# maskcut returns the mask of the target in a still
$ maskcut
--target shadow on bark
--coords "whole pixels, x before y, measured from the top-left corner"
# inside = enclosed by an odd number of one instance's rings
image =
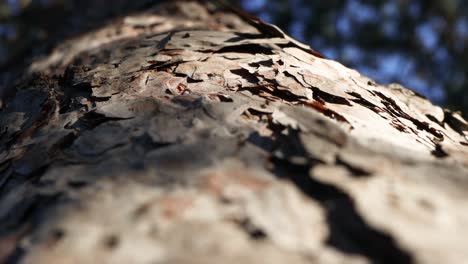
[[[308,164],[295,164],[287,160],[288,157],[293,156],[308,157],[307,153],[301,144],[296,131],[289,129],[288,134],[290,136],[279,135],[278,139],[273,143],[281,152],[285,153],[286,158],[272,157],[271,161],[273,165],[272,171],[277,177],[291,181],[307,196],[319,202],[326,212],[326,216],[329,232],[329,236],[326,242],[329,245],[345,253],[362,255],[369,259],[374,263],[414,263],[413,258],[407,251],[399,247],[391,236],[370,226],[359,214],[350,195],[335,186],[318,181],[310,173],[310,169],[321,162],[313,159],[309,159]],[[266,138],[262,143],[262,139],[258,137],[251,137],[252,143],[265,148]]]

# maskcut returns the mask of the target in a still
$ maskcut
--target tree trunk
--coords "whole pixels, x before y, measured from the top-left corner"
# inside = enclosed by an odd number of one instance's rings
[[[399,85],[383,86],[293,40],[274,27],[233,9],[213,4],[193,1],[168,1],[144,12],[135,13],[63,42],[48,55],[33,62],[4,101],[0,117],[0,262],[25,263],[462,263],[468,258],[468,125],[461,116],[433,105],[423,97]]]

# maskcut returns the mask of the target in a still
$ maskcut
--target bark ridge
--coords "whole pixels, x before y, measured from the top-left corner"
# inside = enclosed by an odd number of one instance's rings
[[[64,42],[43,58],[36,59],[16,85],[14,93],[4,101],[0,114],[0,260],[16,263],[247,263],[459,263],[468,257],[468,198],[468,123],[459,115],[433,105],[423,97],[399,85],[381,86],[358,72],[325,58],[271,26],[210,2],[190,1],[166,1],[146,11],[128,15],[102,27]]]

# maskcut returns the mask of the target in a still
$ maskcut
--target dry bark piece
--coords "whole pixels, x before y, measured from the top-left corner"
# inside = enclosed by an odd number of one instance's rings
[[[399,85],[381,86],[336,62],[324,58],[308,47],[290,38],[277,28],[242,13],[204,1],[163,1],[152,8],[134,13],[111,23],[97,25],[94,30],[64,41],[47,56],[34,61],[2,108],[0,116],[0,262],[25,263],[259,263],[460,263],[468,257],[467,209],[468,165],[467,123],[459,114],[446,111]]]

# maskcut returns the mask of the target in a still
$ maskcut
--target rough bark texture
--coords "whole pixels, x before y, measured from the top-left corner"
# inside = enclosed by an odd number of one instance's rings
[[[208,3],[180,1],[160,4],[153,9],[130,15],[62,43],[49,55],[33,63],[3,105],[0,116],[0,262],[47,263],[464,263],[468,257],[468,124],[458,115],[444,110],[400,85],[382,86],[334,61],[321,58],[319,54],[292,40],[274,27]]]

